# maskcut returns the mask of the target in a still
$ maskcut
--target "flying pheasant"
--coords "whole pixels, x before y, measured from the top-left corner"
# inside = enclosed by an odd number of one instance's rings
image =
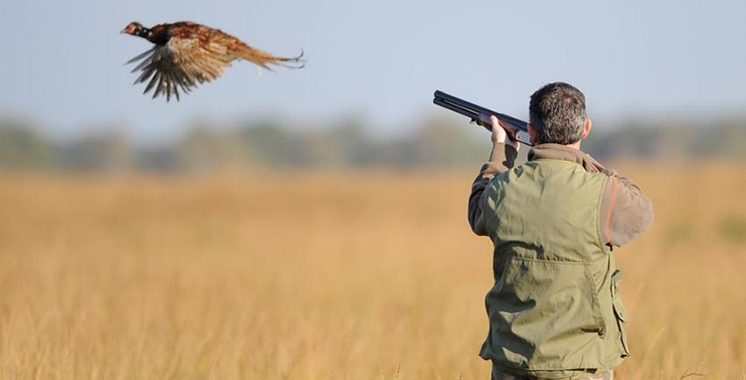
[[[220,77],[234,60],[241,59],[249,61],[265,69],[271,70],[270,64],[296,69],[304,67],[303,52],[295,57],[279,57],[251,47],[235,37],[216,29],[191,22],[178,22],[170,24],[160,24],[148,29],[138,22],[131,22],[120,32],[146,39],[155,45],[153,48],[135,57],[126,63],[130,64],[141,61],[131,72],[143,71],[133,84],[147,82],[144,94],[154,89],[153,99],[164,93],[168,102],[172,94],[179,100],[179,88],[186,94],[202,83],[212,81]]]

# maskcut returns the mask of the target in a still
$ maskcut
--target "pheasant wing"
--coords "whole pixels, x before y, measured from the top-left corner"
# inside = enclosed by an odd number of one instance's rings
[[[185,37],[174,36],[164,45],[159,45],[148,51],[132,59],[128,63],[140,62],[131,72],[141,72],[134,84],[147,82],[144,92],[145,94],[154,90],[153,99],[164,94],[168,102],[172,94],[179,100],[179,89],[185,94],[197,87],[198,83],[210,82],[221,76],[232,60],[228,54],[225,47],[201,38],[196,33]]]
[[[180,67],[184,74],[200,83],[206,82],[210,82],[220,77],[231,64],[234,59],[226,46],[212,39],[207,39],[200,36],[196,36],[191,38],[172,38],[166,46],[172,53],[176,65]]]

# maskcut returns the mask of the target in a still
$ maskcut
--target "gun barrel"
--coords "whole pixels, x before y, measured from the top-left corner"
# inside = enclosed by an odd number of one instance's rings
[[[477,105],[451,95],[438,90],[434,94],[434,104],[435,104],[461,114],[470,118],[473,120],[477,120],[480,115],[494,115],[499,119],[509,124],[520,131],[526,132],[529,130],[526,122],[508,115],[497,112]]]

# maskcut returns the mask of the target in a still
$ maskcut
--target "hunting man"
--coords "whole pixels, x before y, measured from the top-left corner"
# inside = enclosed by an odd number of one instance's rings
[[[490,329],[480,353],[483,359],[492,361],[492,380],[550,379],[613,379],[613,370],[629,353],[625,328],[626,315],[619,293],[620,270],[616,266],[612,249],[627,243],[649,228],[654,216],[652,204],[630,180],[604,167],[579,148],[591,131],[592,123],[586,114],[585,96],[570,84],[557,82],[546,85],[531,95],[529,133],[533,147],[526,163],[514,167],[519,145],[508,126],[491,117],[493,148],[489,159],[474,182],[469,200],[468,217],[472,230],[478,235],[489,236],[494,244],[493,265],[495,284],[485,297]]]

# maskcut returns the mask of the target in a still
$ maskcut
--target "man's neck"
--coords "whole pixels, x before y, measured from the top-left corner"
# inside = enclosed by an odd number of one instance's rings
[[[577,149],[575,150],[580,150],[581,145],[581,141],[577,141],[576,143],[564,145],[570,148]]]
[[[558,144],[556,145],[560,145],[577,150],[580,150],[582,140],[581,140],[571,144]],[[537,145],[539,144],[535,144],[533,145]]]

